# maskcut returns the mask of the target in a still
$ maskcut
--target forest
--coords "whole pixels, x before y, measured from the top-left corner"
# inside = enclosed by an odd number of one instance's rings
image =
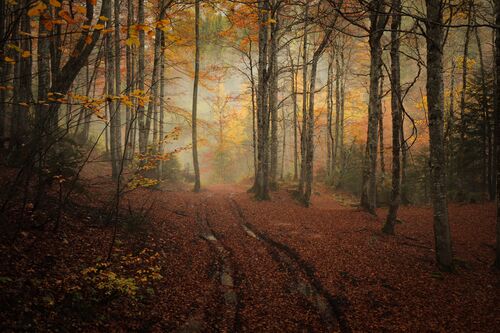
[[[0,332],[499,332],[500,315],[500,0],[0,0]]]

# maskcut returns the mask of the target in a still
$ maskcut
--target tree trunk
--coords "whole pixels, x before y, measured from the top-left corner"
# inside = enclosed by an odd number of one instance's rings
[[[280,181],[284,181],[285,158],[286,146],[286,129],[287,131],[286,125],[285,112],[285,108],[282,108],[282,147],[281,166]]]
[[[32,56],[24,57],[17,53],[15,57],[17,61],[15,66],[16,72],[14,102],[13,109],[14,113],[11,117],[11,126],[12,124],[11,137],[13,148],[18,148],[25,142],[28,131],[28,116],[30,107],[32,100],[32,85],[31,81],[32,71]],[[20,15],[20,31],[31,34],[31,20],[27,13],[29,1],[22,1],[21,4],[22,11],[17,15]],[[20,42],[12,41],[19,44],[19,48],[25,51],[31,52],[31,38],[22,37]],[[16,31],[13,36],[14,40],[21,36]]]
[[[192,115],[192,142],[193,164],[195,176],[194,192],[199,192],[201,187],[200,180],[200,174],[198,157],[197,142],[197,122],[198,86],[199,78],[200,56],[200,29],[199,25],[200,15],[200,0],[196,0],[195,5],[195,35],[196,41],[195,60],[194,85],[193,92]]]
[[[370,79],[369,98],[368,125],[366,151],[366,155],[363,164],[361,207],[370,213],[375,214],[376,204],[376,190],[377,184],[376,180],[378,136],[379,104],[380,95],[379,90],[379,81],[382,51],[381,44],[381,40],[387,20],[385,13],[385,5],[383,1],[379,0],[372,0],[370,4],[370,34],[369,38],[370,52]]]
[[[279,45],[278,47],[279,38],[278,34],[279,28],[279,8],[280,4],[276,4],[277,8],[273,8],[271,11],[273,14],[271,18],[275,22],[271,24],[271,32],[269,54],[269,72],[270,78],[269,89],[270,87],[269,96],[269,108],[271,119],[271,130],[270,153],[270,190],[277,190],[278,152],[278,78],[279,71],[278,64],[278,55]]]
[[[5,0],[0,0],[0,54],[5,54],[5,41],[7,37],[6,34],[6,27],[7,15],[6,11]],[[3,88],[0,92],[0,151],[4,149],[5,130],[5,126],[6,106],[5,102],[6,98],[5,90]],[[0,77],[2,81],[6,81],[7,77],[7,63],[3,61],[0,65]],[[4,84],[4,82],[1,83]]]
[[[139,37],[138,67],[138,88],[141,94],[145,94],[145,34],[144,29],[140,29],[138,33]],[[147,152],[147,143],[146,141],[148,133],[146,132],[145,115],[145,107],[143,102],[139,102],[137,109],[138,125],[139,153],[144,156]],[[138,15],[137,24],[143,26],[145,18],[144,15],[144,0],[138,0]]]
[[[495,0],[495,20],[497,28],[496,27],[495,46],[495,59],[496,69],[495,67],[496,76],[495,95],[500,97],[500,25],[500,0]],[[496,222],[496,254],[495,267],[500,270],[500,164],[497,157],[496,169],[496,203],[497,209]],[[495,154],[498,158],[500,151],[500,103],[496,102],[495,109]]]
[[[452,270],[453,264],[452,248],[450,230],[448,220],[448,215],[446,189],[446,176],[443,129],[444,101],[443,91],[444,87],[443,76],[443,2],[434,0],[426,0],[427,16],[427,36],[426,40],[427,46],[427,85],[426,83],[428,105],[429,121],[430,151],[431,193],[434,210],[434,227],[436,254],[437,263],[440,269],[448,271]]]
[[[465,116],[467,85],[467,77],[468,71],[467,64],[469,49],[470,35],[472,19],[472,15],[471,10],[473,1],[469,0],[468,12],[467,13],[468,17],[463,54],[462,65],[462,85],[460,105],[460,139],[458,152],[457,179],[457,198],[460,202],[465,200],[465,183],[464,185],[465,177],[464,171],[465,165],[465,143],[466,121]]]
[[[165,66],[165,62],[166,40],[164,32],[162,30],[161,35],[161,40],[162,50],[161,55],[160,78],[160,93],[159,116],[159,144],[158,149],[160,157],[164,154],[164,150],[165,145],[164,141],[165,133],[165,107],[166,89]],[[158,178],[161,179],[163,178],[163,161],[164,160],[160,159],[158,167]],[[163,17],[160,18],[163,19]]]
[[[115,78],[115,95],[120,96],[121,94],[121,58],[120,35],[120,0],[114,0],[114,34]],[[116,99],[115,112],[113,119],[114,145],[112,149],[114,149],[114,154],[116,158],[115,167],[117,171],[121,170],[121,164],[123,159],[122,152],[121,118],[121,106],[120,99]]]
[[[385,179],[385,158],[384,135],[384,123],[383,121],[384,113],[382,101],[383,94],[384,78],[382,74],[382,69],[381,72],[380,87],[379,110],[379,147],[380,165],[380,169],[381,173],[380,178],[380,182],[383,186]]]
[[[332,140],[332,174],[334,178],[337,173],[338,167],[338,153],[339,145],[340,127],[340,123],[339,121],[341,112],[342,104],[341,90],[342,76],[342,71],[341,66],[340,59],[339,55],[343,52],[340,43],[335,44],[336,49],[335,66],[335,130],[334,137]]]
[[[400,46],[401,7],[401,0],[392,0],[392,4],[391,41],[391,92],[392,138],[392,185],[390,205],[388,215],[382,230],[385,234],[394,234],[394,227],[396,222],[400,201],[401,171],[400,165],[401,161],[400,155],[401,149],[400,137],[402,120],[401,103],[402,98],[401,91],[400,68],[400,56],[399,52]]]
[[[115,124],[117,111],[116,104],[114,97],[115,93],[115,83],[114,79],[116,74],[115,69],[115,61],[114,46],[111,33],[105,34],[105,55],[106,71],[105,75],[106,85],[106,97],[109,116],[107,120],[109,128],[109,134],[110,152],[112,171],[112,177],[115,181],[118,176],[118,171],[117,162],[119,158],[117,155],[116,128]],[[110,6],[104,14],[104,17],[111,18],[111,9]],[[110,18],[106,23],[106,29],[112,29],[112,21]]]
[[[301,142],[301,166],[300,170],[299,191],[299,195],[303,197],[304,195],[304,188],[306,176],[306,166],[307,144],[307,123],[308,125],[307,116],[307,89],[308,67],[307,43],[308,37],[308,20],[309,2],[306,2],[305,6],[304,15],[304,25],[303,48],[303,70],[302,77],[303,75],[302,84],[303,89],[302,96],[302,119]]]
[[[478,28],[474,28],[479,58],[481,79],[481,86],[482,92],[481,101],[483,121],[483,166],[482,170],[483,192],[486,197],[487,194],[490,200],[494,200],[491,181],[491,155],[490,142],[491,134],[488,101],[488,90],[486,80],[486,72],[483,55],[481,40]]]
[[[257,171],[258,167],[257,156],[257,130],[256,126],[257,122],[256,116],[257,117],[256,103],[255,98],[256,100],[256,89],[254,71],[254,67],[252,53],[253,52],[252,47],[252,41],[249,37],[249,46],[250,48],[248,53],[250,74],[251,94],[252,128],[252,139],[253,157],[254,175],[254,179],[257,180]]]
[[[326,131],[327,153],[326,174],[327,178],[326,180],[328,184],[333,184],[333,176],[334,178],[333,167],[334,167],[333,160],[332,152],[334,144],[333,135],[333,129],[332,127],[333,121],[333,70],[334,52],[332,48],[330,55],[328,63],[327,84],[327,126]]]
[[[297,86],[296,79],[297,71],[295,70],[294,63],[290,48],[289,49],[289,55],[291,67],[291,87],[292,91],[293,111],[293,137],[294,135],[293,157],[294,169],[293,180],[297,182],[298,176],[298,118],[298,114],[297,91]]]
[[[133,119],[132,114],[133,105],[126,104],[126,121],[125,130],[128,135],[126,136],[128,139],[125,143],[126,154],[125,155],[125,162],[129,164],[133,157],[134,134],[133,136],[133,123],[135,119]],[[131,92],[133,91],[134,83],[133,77],[134,75],[134,62],[135,62],[133,50],[133,46],[126,44],[126,90],[125,92],[130,102],[132,103],[131,98]],[[127,0],[127,39],[131,38],[131,27],[134,22],[134,7],[133,0]]]

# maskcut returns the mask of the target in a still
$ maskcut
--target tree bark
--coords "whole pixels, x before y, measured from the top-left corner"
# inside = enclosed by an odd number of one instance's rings
[[[400,46],[401,7],[401,0],[392,0],[392,4],[391,41],[391,99],[392,131],[392,185],[390,205],[388,215],[382,230],[385,234],[394,234],[394,229],[396,222],[400,201],[401,171],[400,165],[401,161],[400,155],[401,149],[400,135],[402,122],[401,101],[400,58],[399,52]]]
[[[375,214],[377,185],[376,179],[378,138],[379,102],[380,97],[379,90],[379,81],[382,51],[381,45],[381,41],[387,20],[385,12],[385,6],[384,1],[378,0],[372,0],[369,5],[370,17],[370,31],[369,35],[370,55],[370,78],[369,99],[368,122],[366,154],[363,164],[361,207],[370,213]]]
[[[468,13],[467,11],[468,18],[465,37],[465,42],[463,51],[462,68],[462,86],[460,104],[460,139],[458,153],[457,178],[458,191],[457,192],[457,198],[460,202],[465,200],[465,183],[464,185],[465,177],[464,173],[465,153],[465,135],[467,124],[466,126],[465,112],[466,106],[467,78],[468,70],[467,63],[469,51],[470,35],[472,19],[472,15],[471,10],[473,1],[469,0]]]
[[[298,119],[298,114],[297,91],[297,86],[296,79],[297,71],[295,70],[294,63],[290,48],[289,49],[289,54],[291,69],[291,87],[292,91],[293,113],[293,133],[294,143],[293,150],[294,148],[293,155],[294,170],[293,179],[296,182],[298,178]]]
[[[495,59],[496,69],[495,67],[496,76],[495,95],[500,97],[500,0],[495,0],[495,20],[496,24],[495,49]],[[496,204],[497,208],[496,223],[496,254],[495,267],[500,270],[500,164],[497,158],[496,169]],[[500,152],[500,103],[496,102],[495,109],[495,155],[498,156]]]
[[[426,85],[428,105],[429,121],[430,151],[431,193],[434,210],[434,227],[436,254],[436,258],[438,266],[441,270],[450,271],[453,269],[453,262],[451,238],[448,220],[447,198],[446,191],[446,174],[444,148],[443,118],[444,114],[443,77],[443,1],[430,0],[426,0],[427,16],[427,36],[426,40],[427,46],[427,81]]]
[[[144,29],[140,29],[138,33],[139,37],[138,64],[138,72],[137,76],[138,82],[138,88],[141,94],[145,94],[145,34]],[[147,144],[146,140],[148,133],[146,132],[145,115],[145,107],[143,102],[139,102],[137,107],[138,127],[139,151],[140,155],[145,155],[147,152]],[[138,12],[137,25],[144,25],[145,18],[144,15],[144,0],[138,0]]]
[[[307,95],[308,61],[307,47],[308,37],[308,20],[309,2],[306,2],[304,12],[304,25],[303,48],[303,60],[302,85],[303,89],[302,96],[302,119],[301,142],[301,165],[300,170],[299,191],[299,195],[303,197],[304,195],[304,190],[306,175],[306,166],[307,144],[307,127],[308,123],[307,116]]]
[[[258,150],[258,161],[257,178],[255,184],[255,193],[258,200],[269,200],[269,119],[268,97],[269,85],[268,56],[268,44],[269,4],[269,0],[261,0],[258,2],[259,16],[259,36],[258,34],[259,46],[258,75],[257,108],[257,116],[258,122],[257,126],[258,134],[257,140]]]
[[[269,71],[270,77],[269,106],[271,126],[270,157],[270,190],[277,190],[278,152],[278,78],[279,72],[278,63],[279,35],[278,37],[279,29],[279,3],[274,3],[271,10],[273,23],[271,25],[271,32],[269,54]]]
[[[195,176],[194,192],[199,192],[201,187],[200,180],[200,174],[198,157],[197,140],[197,114],[199,73],[200,61],[200,29],[199,25],[200,13],[200,0],[195,0],[195,48],[196,46],[195,55],[195,61],[194,84],[193,92],[192,115],[192,142],[193,164]]]

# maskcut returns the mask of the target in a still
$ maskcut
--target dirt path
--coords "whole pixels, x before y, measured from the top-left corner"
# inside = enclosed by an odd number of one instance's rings
[[[350,327],[335,296],[327,292],[315,275],[315,269],[295,251],[287,245],[276,241],[247,221],[243,210],[238,203],[236,196],[244,194],[242,188],[231,186],[218,186],[195,196],[191,204],[194,208],[196,224],[199,235],[210,249],[214,267],[212,282],[216,287],[215,303],[205,305],[210,309],[197,309],[177,331],[182,332],[199,332],[209,330],[229,332],[253,331],[350,332]]]
[[[376,331],[467,331],[480,327],[487,331],[498,321],[492,309],[499,299],[491,292],[498,283],[498,278],[486,263],[491,261],[491,250],[480,244],[487,243],[493,226],[489,211],[481,207],[451,207],[451,222],[456,234],[455,252],[467,263],[455,275],[436,274],[432,241],[432,211],[427,208],[404,207],[401,216],[405,223],[398,225],[397,236],[385,236],[379,231],[385,211],[380,211],[378,218],[362,212],[348,204],[339,203],[336,197],[324,191],[314,194],[312,207],[304,208],[295,201],[286,189],[274,193],[271,201],[257,202],[240,186],[213,186],[198,194],[187,192],[156,192],[158,203],[154,213],[157,222],[156,236],[165,247],[165,261],[169,267],[165,285],[159,296],[167,305],[168,314],[160,315],[162,330],[178,332],[327,332]],[[478,218],[476,223],[465,216]],[[484,305],[470,307],[477,302]]]

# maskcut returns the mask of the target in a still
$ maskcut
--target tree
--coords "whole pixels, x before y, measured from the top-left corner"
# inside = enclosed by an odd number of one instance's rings
[[[257,199],[261,200],[265,200],[269,199],[269,154],[268,150],[269,138],[269,121],[270,121],[268,104],[269,88],[268,50],[269,16],[270,4],[268,0],[258,0],[258,15],[259,29],[258,42],[259,46],[258,65],[257,109],[257,128],[258,132],[257,139],[257,176],[255,180],[254,190]]]
[[[383,232],[389,234],[393,234],[400,202],[401,182],[401,160],[400,156],[401,148],[400,135],[402,122],[401,97],[400,62],[400,38],[401,16],[401,0],[392,0],[391,8],[392,12],[391,33],[391,96],[392,130],[392,184],[391,199],[389,211],[386,221],[383,227]]]
[[[372,0],[368,6],[370,21],[369,33],[370,63],[369,105],[368,112],[368,125],[366,149],[366,154],[363,166],[362,189],[361,204],[362,208],[371,213],[375,214],[377,185],[376,177],[377,163],[378,127],[380,108],[380,95],[379,88],[380,72],[382,52],[381,41],[388,18],[386,14],[386,6],[384,0]]]
[[[495,20],[496,26],[495,45],[496,85],[495,87],[497,99],[498,99],[500,95],[500,0],[495,0]],[[497,239],[496,248],[496,255],[495,266],[500,270],[500,164],[497,158],[496,171],[497,175],[496,180],[496,208],[497,212],[496,219],[496,235]],[[497,100],[495,107],[495,155],[498,156],[500,152],[500,104]]]
[[[444,134],[443,130],[444,124],[444,98],[443,91],[444,87],[443,74],[443,39],[444,35],[443,20],[444,5],[442,1],[426,0],[427,15],[426,22],[427,68],[427,81],[426,85],[429,120],[430,156],[431,193],[434,210],[434,229],[437,264],[441,270],[450,271],[453,269],[453,260],[451,238],[448,217],[446,186],[446,175],[444,145]]]
[[[200,26],[199,22],[200,18],[200,0],[196,0],[195,3],[195,60],[194,83],[193,93],[192,114],[192,141],[193,163],[194,170],[195,176],[194,191],[199,192],[201,187],[200,180],[200,174],[198,157],[197,140],[197,123],[198,87],[199,79],[200,57]]]

